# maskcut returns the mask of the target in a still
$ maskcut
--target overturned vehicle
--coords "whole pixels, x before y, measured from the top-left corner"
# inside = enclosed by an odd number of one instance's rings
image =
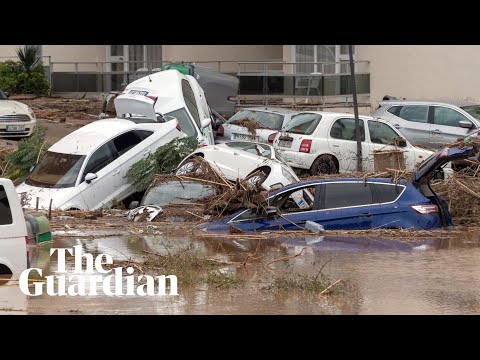
[[[244,231],[283,230],[294,230],[303,229],[307,220],[322,225],[325,230],[358,230],[384,228],[433,229],[454,225],[446,202],[433,191],[429,182],[441,168],[450,161],[465,159],[474,153],[473,147],[469,146],[464,148],[446,148],[432,155],[412,174],[410,179],[404,178],[393,180],[389,178],[344,178],[312,180],[290,185],[269,194],[265,202],[256,208],[242,209],[234,214],[223,219],[206,225],[207,231],[227,231],[233,227]]]

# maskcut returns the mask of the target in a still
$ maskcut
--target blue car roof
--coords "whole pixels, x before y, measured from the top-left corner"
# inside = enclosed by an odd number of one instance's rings
[[[270,196],[275,195],[279,193],[293,189],[299,186],[306,186],[320,183],[339,182],[337,181],[348,182],[355,182],[362,181],[360,182],[366,181],[370,182],[389,183],[393,182],[391,178],[366,178],[360,177],[362,178],[340,178],[322,179],[299,182],[289,185],[270,193]],[[404,185],[409,182],[403,179],[401,179],[397,182]]]

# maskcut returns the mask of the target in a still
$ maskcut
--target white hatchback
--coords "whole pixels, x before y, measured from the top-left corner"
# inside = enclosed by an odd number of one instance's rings
[[[177,121],[169,121],[165,123],[136,123],[130,120],[112,118],[95,121],[71,133],[50,147],[24,182],[17,187],[17,193],[27,193],[27,207],[35,208],[38,197],[39,208],[48,209],[52,200],[52,209],[58,209],[67,210],[71,209],[92,210],[111,206],[112,202],[123,200],[135,192],[135,188],[127,182],[126,174],[132,165],[165,144],[178,137],[187,136],[179,130]]]
[[[179,165],[176,172],[177,175],[183,175],[194,172],[196,169],[194,158],[198,156],[202,157],[208,161],[213,168],[222,174],[230,181],[236,181],[236,179],[246,179],[255,184],[262,187],[267,190],[280,188],[299,181],[298,177],[292,169],[286,164],[276,158],[274,149],[268,149],[272,147],[267,144],[260,144],[240,142],[232,142],[207,146],[198,149],[193,153],[186,157]]]
[[[349,172],[356,170],[356,158],[357,146],[355,134],[355,119],[353,114],[344,113],[310,112],[298,115],[280,132],[276,136],[273,144],[285,161],[292,167],[309,170],[311,174]],[[428,150],[412,146],[394,127],[387,122],[367,116],[359,116],[360,124],[362,155],[362,163],[363,171],[374,171],[374,151],[399,149],[404,152],[406,170],[413,171],[417,164],[429,157],[433,152]],[[392,145],[397,142],[398,146]]]

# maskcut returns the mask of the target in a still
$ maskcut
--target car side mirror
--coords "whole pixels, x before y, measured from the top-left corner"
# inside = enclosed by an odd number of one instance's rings
[[[470,129],[474,126],[473,125],[470,121],[462,120],[460,122],[459,120],[459,125],[461,128],[465,128]]]
[[[406,139],[402,138],[398,140],[398,146],[401,147],[405,147],[407,146],[407,142]]]
[[[207,127],[212,123],[211,118],[206,118],[201,121],[201,127],[202,129]]]
[[[128,209],[129,208],[130,209],[134,209],[138,207],[139,207],[140,202],[138,201],[132,201],[129,205]]]
[[[85,177],[85,180],[87,184],[88,184],[92,183],[90,182],[96,179],[97,178],[97,174],[92,173],[88,173]]]
[[[267,206],[265,209],[266,214],[269,216],[273,216],[277,214],[277,208],[273,206]]]

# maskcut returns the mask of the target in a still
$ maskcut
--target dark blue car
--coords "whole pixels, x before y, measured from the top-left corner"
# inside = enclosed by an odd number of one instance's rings
[[[414,175],[413,181],[401,180],[394,184],[390,178],[348,178],[313,180],[291,185],[271,193],[261,209],[243,209],[219,222],[211,222],[206,229],[210,231],[225,231],[231,225],[244,230],[293,230],[304,227],[306,221],[312,221],[322,225],[327,230],[346,229],[399,228],[432,229],[453,225],[449,211],[445,201],[434,193],[429,184],[430,180],[441,167],[450,161],[464,159],[473,155],[473,147],[460,148],[446,148],[434,154],[423,162]]]

